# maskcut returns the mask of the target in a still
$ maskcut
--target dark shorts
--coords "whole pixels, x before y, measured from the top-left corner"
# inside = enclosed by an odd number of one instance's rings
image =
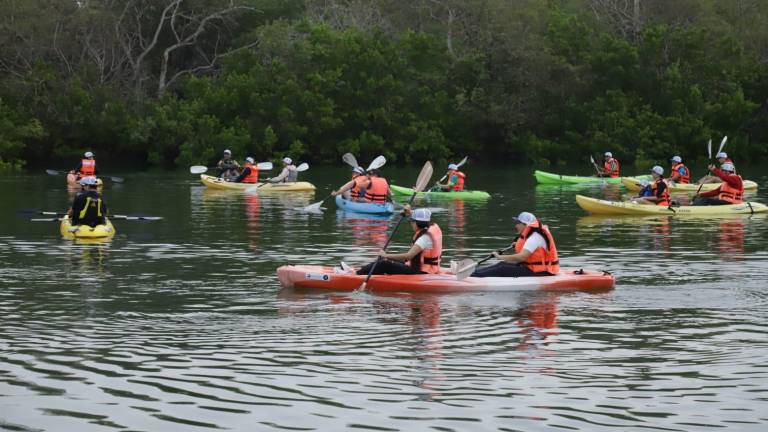
[[[380,260],[376,266],[373,274],[378,275],[383,275],[388,274],[392,275],[399,274],[423,274],[423,272],[415,271],[410,267],[401,262],[386,260]],[[374,263],[370,263],[357,271],[357,275],[367,275]]]
[[[505,262],[500,262],[498,263],[487,267],[476,269],[471,275],[471,277],[518,277],[541,276],[551,276],[552,274],[545,272],[539,272],[537,273],[524,266],[517,264]]]

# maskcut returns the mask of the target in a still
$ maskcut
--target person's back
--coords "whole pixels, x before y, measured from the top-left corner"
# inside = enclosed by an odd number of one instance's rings
[[[369,179],[370,179],[370,183],[369,187],[365,190],[365,200],[369,202],[383,203],[386,202],[389,195],[389,186],[387,180],[377,175],[371,175]]]
[[[105,217],[107,213],[107,209],[106,205],[98,192],[94,190],[87,190],[77,194],[73,201],[72,208],[72,225],[87,225],[93,227],[97,225],[105,223]]]

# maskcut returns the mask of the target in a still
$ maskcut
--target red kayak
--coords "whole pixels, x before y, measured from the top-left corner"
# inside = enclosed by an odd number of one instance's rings
[[[561,268],[560,274],[552,276],[530,277],[492,277],[482,278],[468,277],[462,280],[457,280],[455,275],[446,270],[440,274],[400,275],[373,275],[367,285],[366,290],[384,292],[426,292],[431,293],[485,291],[528,291],[533,290],[601,292],[613,289],[615,285],[615,278],[608,272],[589,270]],[[344,291],[352,291],[359,288],[367,276],[343,272],[339,269],[328,266],[294,265],[287,265],[277,268],[278,279],[284,288],[311,288]]]

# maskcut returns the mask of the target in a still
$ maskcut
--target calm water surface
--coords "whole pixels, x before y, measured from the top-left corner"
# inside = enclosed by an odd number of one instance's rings
[[[129,174],[125,185],[106,184],[104,195],[113,213],[163,215],[161,222],[114,222],[119,234],[108,244],[82,245],[60,239],[56,223],[32,222],[17,209],[64,210],[69,199],[63,178],[32,174],[0,177],[0,320],[0,430],[25,431],[305,430],[310,431],[526,431],[707,430],[764,431],[768,426],[768,263],[768,219],[758,216],[714,219],[610,218],[588,216],[575,205],[574,193],[614,197],[623,191],[613,187],[536,187],[529,167],[509,170],[468,165],[469,184],[492,192],[491,202],[434,201],[425,205],[445,209],[434,216],[445,232],[446,259],[479,256],[509,243],[513,231],[509,217],[530,209],[552,226],[565,265],[609,270],[617,276],[617,289],[605,294],[501,293],[429,296],[281,291],[274,270],[283,263],[361,264],[384,243],[394,221],[337,212],[330,199],[323,215],[305,215],[293,209],[320,199],[350,175],[345,168],[313,168],[303,177],[319,186],[316,195],[254,195],[206,190],[191,174]],[[768,202],[765,168],[745,172],[763,188],[754,199]],[[399,184],[412,184],[419,169],[386,169]],[[402,229],[394,244],[406,245],[409,235]]]

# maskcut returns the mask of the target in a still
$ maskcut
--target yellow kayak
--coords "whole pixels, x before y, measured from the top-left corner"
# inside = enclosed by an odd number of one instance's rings
[[[701,192],[705,192],[713,190],[719,187],[720,183],[707,183],[702,185],[696,184],[679,184],[675,183],[669,186],[670,193],[697,193],[701,186]],[[640,191],[643,187],[638,180],[630,178],[622,178],[621,182],[629,191]],[[750,180],[744,180],[743,183],[745,191],[756,191],[759,185],[755,182]]]
[[[61,220],[60,225],[60,232],[62,236],[67,239],[105,239],[113,237],[116,232],[110,220],[106,218],[106,223],[92,227],[85,225],[78,225],[73,227],[68,216],[64,216]]]
[[[768,206],[755,202],[745,202],[740,204],[728,205],[694,206],[663,206],[638,204],[627,202],[603,200],[576,194],[576,202],[583,209],[592,214],[619,215],[633,215],[637,216],[646,215],[711,216],[760,213],[768,212]]]
[[[300,192],[315,191],[315,186],[308,182],[276,183],[239,183],[227,181],[221,178],[203,174],[200,177],[203,184],[208,187],[213,189],[228,190],[236,190],[241,191],[252,190],[260,193],[265,192]]]

